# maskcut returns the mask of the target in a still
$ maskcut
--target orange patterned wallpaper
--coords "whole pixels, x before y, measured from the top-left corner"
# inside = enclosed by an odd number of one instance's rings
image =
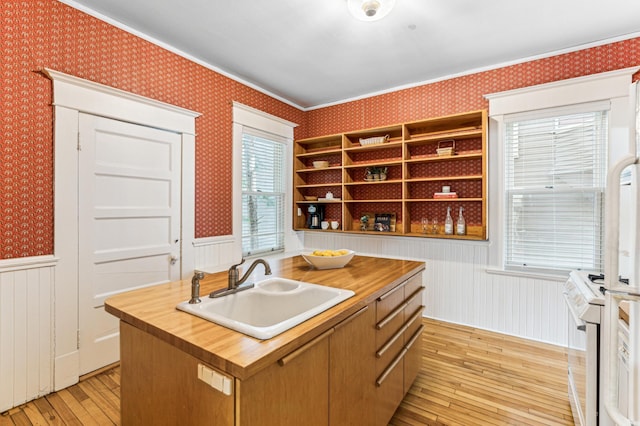
[[[121,30],[54,0],[3,0],[0,15],[2,26],[2,132],[0,147],[1,204],[0,227],[0,258],[24,257],[53,253],[53,198],[51,81],[36,72],[46,67],[203,113],[196,121],[196,238],[231,234],[231,101],[237,101],[300,124],[295,133],[297,138],[341,132],[487,107],[483,94],[626,67],[640,64],[640,39],[633,39],[582,51],[457,78],[307,112],[303,112]]]
[[[296,123],[303,123],[303,112],[97,19],[54,0],[3,0],[0,15],[2,30],[2,137],[0,146],[2,189],[0,193],[2,213],[0,217],[0,258],[9,258],[51,254],[53,250],[53,194],[51,81],[37,72],[45,67],[200,112],[202,116],[196,120],[196,237],[231,234],[232,230],[231,169],[232,108],[231,101],[237,101],[265,111]]]
[[[488,108],[488,103],[482,95],[507,90],[640,65],[640,38],[628,40],[575,52],[442,81],[434,83],[311,111],[307,113],[308,125],[305,129],[305,138],[328,134],[332,134],[417,120],[462,112]]]

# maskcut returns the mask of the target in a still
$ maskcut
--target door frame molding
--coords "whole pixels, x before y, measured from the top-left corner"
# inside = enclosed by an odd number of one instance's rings
[[[57,264],[54,297],[54,390],[59,390],[74,384],[79,381],[78,322],[78,202],[78,166],[77,161],[79,116],[80,112],[157,128],[182,134],[181,210],[181,278],[187,278],[192,274],[195,266],[195,120],[200,114],[196,112],[49,69],[44,69],[43,73],[53,81],[54,132],[54,256],[59,259]]]

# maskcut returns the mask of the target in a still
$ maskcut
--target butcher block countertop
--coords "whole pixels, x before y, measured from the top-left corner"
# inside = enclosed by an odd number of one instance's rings
[[[251,376],[336,325],[392,288],[425,269],[424,262],[362,256],[356,255],[348,265],[341,269],[317,270],[308,265],[301,255],[269,262],[273,276],[325,285],[355,291],[354,296],[322,313],[268,340],[256,339],[176,309],[176,304],[190,299],[191,287],[190,279],[154,286],[125,293],[109,298],[105,303],[105,310],[123,321],[170,344],[212,366],[242,380]],[[201,282],[201,298],[208,297],[209,292],[227,287],[227,270],[206,276]],[[263,268],[260,264],[251,277],[256,281],[264,279]],[[242,268],[243,273],[252,261],[247,261]]]

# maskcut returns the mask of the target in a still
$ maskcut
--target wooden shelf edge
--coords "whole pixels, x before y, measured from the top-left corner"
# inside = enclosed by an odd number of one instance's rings
[[[328,201],[329,200],[315,201],[299,200],[294,202],[297,204],[337,204],[342,203],[342,200],[338,200]]]
[[[470,128],[457,132],[445,131],[438,133],[418,134],[414,136],[410,136],[403,141],[408,145],[424,143],[433,143],[447,139],[469,139],[482,137],[483,130],[475,127]]]
[[[422,157],[412,158],[404,160],[404,162],[409,164],[426,162],[443,161],[468,160],[466,159],[479,159],[483,157],[482,153],[473,153],[469,154],[459,154],[447,156],[436,156]]]
[[[404,141],[400,140],[398,141],[391,141],[383,143],[376,144],[370,145],[355,145],[348,147],[344,147],[343,150],[345,153],[352,152],[360,152],[373,151],[381,149],[385,149],[402,148]]]
[[[302,189],[324,187],[329,186],[331,187],[342,186],[341,182],[337,183],[326,183],[318,184],[298,185],[294,186],[294,189]]]
[[[404,199],[405,202],[480,202],[484,200],[481,198],[444,198],[440,199],[428,198],[424,198],[420,199]]]
[[[404,201],[401,199],[369,199],[365,200],[344,200],[345,203],[401,203]]]
[[[464,176],[460,176],[440,177],[418,178],[410,178],[403,180],[408,183],[415,182],[439,182],[443,181],[462,180],[482,180],[484,176],[480,175],[468,175]]]
[[[308,158],[322,156],[330,154],[336,155],[342,153],[342,148],[340,147],[336,147],[338,148],[324,149],[319,149],[312,151],[295,155],[296,158]]]
[[[324,230],[320,229],[298,228],[294,228],[293,231],[296,231],[326,233],[340,233],[349,234],[372,235],[383,235],[407,237],[418,238],[447,239],[458,240],[481,241],[486,241],[486,237],[479,235],[466,235],[462,236],[458,235],[432,234],[425,234],[413,232],[403,233],[399,231],[391,232],[371,231],[349,230],[334,230],[330,229]]]
[[[399,179],[392,179],[394,180],[374,181],[364,181],[350,182],[346,182],[342,185],[349,186],[365,185],[378,184],[384,184],[403,183],[403,180]]]
[[[318,172],[332,170],[341,170],[343,166],[329,166],[331,167],[319,168],[312,168],[314,167],[309,168],[299,169],[294,172],[298,173],[303,172],[303,173],[310,172]]]
[[[483,198],[445,198],[441,199],[426,198],[422,199],[377,199],[347,200],[332,200],[334,201],[324,200],[314,201],[300,200],[294,201],[297,203],[302,203],[306,204],[309,203],[313,204],[322,203],[394,203],[400,203],[404,202],[408,203],[423,202],[482,202]]]
[[[404,161],[400,158],[392,160],[374,161],[365,163],[357,164],[353,164],[343,165],[342,168],[346,169],[364,168],[372,166],[402,166],[403,162]]]

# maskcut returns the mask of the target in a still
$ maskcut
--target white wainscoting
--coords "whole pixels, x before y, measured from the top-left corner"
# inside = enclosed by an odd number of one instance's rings
[[[0,261],[0,412],[37,398],[51,392],[53,388],[53,300],[55,276],[55,259],[51,256],[36,257]]]
[[[567,340],[567,313],[562,294],[563,280],[548,280],[491,273],[487,272],[489,242],[456,241],[402,237],[312,232],[305,232],[304,243],[307,248],[351,249],[362,254],[426,261],[424,278],[426,289],[424,296],[425,316],[452,322],[559,345],[565,345]]]
[[[231,236],[226,236],[222,237],[213,237],[197,239],[194,243],[195,253],[195,269],[201,271],[210,273],[217,272],[228,269],[234,262],[238,263],[237,253],[241,253],[241,249],[238,248],[235,239]]]

